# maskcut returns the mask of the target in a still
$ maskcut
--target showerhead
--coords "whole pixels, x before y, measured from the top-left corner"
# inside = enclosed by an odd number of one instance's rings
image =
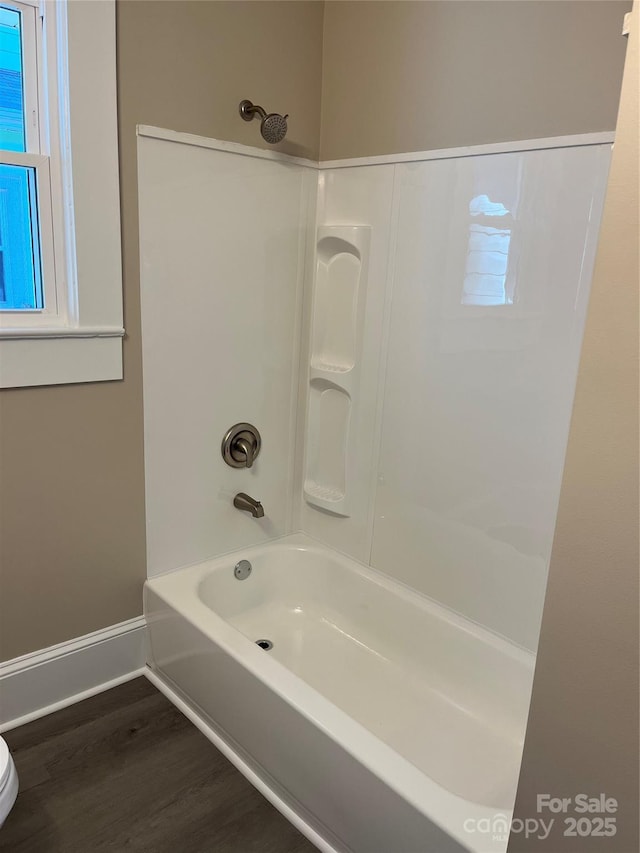
[[[273,113],[266,116],[261,123],[261,133],[266,142],[272,144],[276,144],[284,140],[287,132],[287,120],[288,116],[283,116],[277,113]]]
[[[287,123],[288,115],[283,116],[277,113],[267,114],[265,110],[259,105],[254,105],[250,100],[244,100],[240,102],[239,109],[241,117],[246,121],[250,121],[258,115],[261,119],[261,136],[270,144],[276,144],[280,142],[285,138],[288,128]]]

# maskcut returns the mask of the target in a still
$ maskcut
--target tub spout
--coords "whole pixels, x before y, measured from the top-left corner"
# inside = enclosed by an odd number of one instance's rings
[[[262,504],[245,493],[240,492],[234,498],[233,503],[236,508],[245,511],[250,512],[254,518],[260,518],[264,517],[264,510]]]

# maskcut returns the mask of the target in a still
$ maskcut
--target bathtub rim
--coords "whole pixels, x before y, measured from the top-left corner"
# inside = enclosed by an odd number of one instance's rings
[[[374,567],[301,531],[281,535],[271,540],[235,549],[193,563],[189,563],[146,577],[145,584],[174,576],[178,572],[204,574],[222,567],[222,561],[234,557],[250,559],[261,552],[283,546],[288,550],[303,550],[324,552],[348,564],[350,570],[398,596],[415,604],[437,616],[446,617],[446,621],[468,634],[476,636],[483,641],[534,670],[536,658],[535,651],[445,605],[434,598]],[[197,582],[198,586],[205,579],[201,576]]]

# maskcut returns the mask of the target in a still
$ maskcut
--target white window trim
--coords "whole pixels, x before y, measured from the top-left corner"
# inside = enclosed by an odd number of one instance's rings
[[[40,102],[40,150],[52,156],[17,155],[21,162],[30,157],[39,168],[39,189],[50,181],[57,293],[56,317],[33,316],[32,312],[23,312],[20,325],[0,327],[0,388],[113,380],[122,379],[122,284],[116,82],[115,0],[94,3],[63,0],[19,0],[23,4],[38,7],[45,20],[43,52],[48,87],[55,87],[54,108],[45,115]]]

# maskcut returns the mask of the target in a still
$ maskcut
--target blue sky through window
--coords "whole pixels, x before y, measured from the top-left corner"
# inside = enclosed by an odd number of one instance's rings
[[[0,149],[25,152],[25,126],[24,117],[20,13],[0,6]]]
[[[0,164],[0,310],[30,310],[42,308],[42,296],[39,241],[36,206],[37,202],[35,169],[26,167]]]
[[[0,163],[0,310],[35,310],[43,307],[38,220],[36,170],[31,167]],[[26,153],[21,16],[20,12],[0,5],[0,150]]]

